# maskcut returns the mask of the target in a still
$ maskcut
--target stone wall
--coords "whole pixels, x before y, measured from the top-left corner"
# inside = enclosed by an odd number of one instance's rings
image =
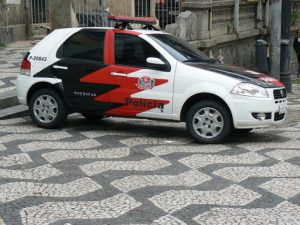
[[[218,59],[227,64],[232,64],[252,68],[256,68],[256,53],[255,44],[257,39],[261,39],[269,40],[270,26],[270,19],[269,0],[240,0],[238,11],[240,15],[235,17],[235,7],[234,0],[214,1],[216,0],[185,0],[183,6],[185,11],[177,18],[176,23],[166,27],[166,31],[174,34],[190,42],[191,44],[207,53],[210,57]],[[295,36],[295,32],[300,26],[300,0],[293,0],[292,7],[293,11],[292,22],[292,40]],[[292,73],[296,73],[297,63],[294,51],[291,49],[291,64],[290,68]]]
[[[0,0],[0,43],[7,44],[12,42],[26,39],[25,29],[26,17],[26,13],[24,5],[25,1],[26,0]]]

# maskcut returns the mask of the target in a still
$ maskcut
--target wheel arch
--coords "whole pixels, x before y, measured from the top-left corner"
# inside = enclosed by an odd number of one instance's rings
[[[208,93],[200,93],[196,94],[187,99],[183,105],[180,116],[180,120],[184,122],[189,109],[195,104],[200,101],[205,100],[213,100],[218,102],[222,104],[226,109],[228,111],[231,118],[232,125],[233,123],[233,116],[230,108],[226,102],[220,97],[214,94]]]
[[[48,88],[56,90],[64,102],[65,100],[64,94],[64,90],[62,84],[63,83],[59,83],[53,84],[45,81],[41,81],[41,82],[36,83],[30,87],[30,88],[26,97],[26,100],[29,105],[29,103],[31,98],[35,92],[41,89]]]

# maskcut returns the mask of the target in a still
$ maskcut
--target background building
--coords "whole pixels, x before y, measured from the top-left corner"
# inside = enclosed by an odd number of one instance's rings
[[[192,43],[195,47],[199,48],[212,57],[216,58],[225,63],[233,64],[252,68],[256,68],[256,52],[255,45],[257,39],[262,38],[269,41],[270,27],[270,0],[240,0],[238,10],[235,10],[235,0],[226,0],[222,1],[208,0],[0,0],[0,42],[6,44],[11,42],[36,36],[45,35],[51,28],[77,26],[88,26],[93,25],[97,26],[108,25],[105,18],[108,14],[115,15],[140,16],[149,16],[156,17],[160,26],[170,32]],[[291,36],[295,37],[295,31],[300,27],[300,0],[292,0]],[[291,70],[296,71],[297,63],[294,53],[292,50]],[[178,18],[179,12],[184,12]]]

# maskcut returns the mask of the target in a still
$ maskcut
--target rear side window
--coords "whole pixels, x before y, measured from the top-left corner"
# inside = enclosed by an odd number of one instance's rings
[[[86,30],[75,34],[72,36],[63,44],[60,54],[64,58],[84,60],[99,62],[104,62],[104,46],[105,32],[93,31],[86,31]]]

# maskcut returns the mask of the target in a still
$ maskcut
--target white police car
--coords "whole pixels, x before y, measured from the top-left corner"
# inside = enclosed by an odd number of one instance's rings
[[[44,39],[28,52],[23,61],[17,81],[18,98],[21,103],[29,106],[31,118],[39,126],[45,128],[53,128],[62,127],[69,113],[80,112],[87,118],[99,119],[105,116],[131,117],[178,121],[185,121],[190,134],[196,141],[204,143],[216,143],[225,139],[233,129],[244,131],[281,123],[285,120],[287,112],[287,96],[284,86],[278,81],[265,75],[249,70],[237,67],[222,65],[206,56],[198,50],[193,48],[186,43],[169,34],[159,31],[142,29],[138,30],[130,29],[128,23],[137,18],[115,17],[114,20],[124,22],[113,28],[73,28],[56,30]],[[137,19],[148,28],[153,21],[149,19]]]

